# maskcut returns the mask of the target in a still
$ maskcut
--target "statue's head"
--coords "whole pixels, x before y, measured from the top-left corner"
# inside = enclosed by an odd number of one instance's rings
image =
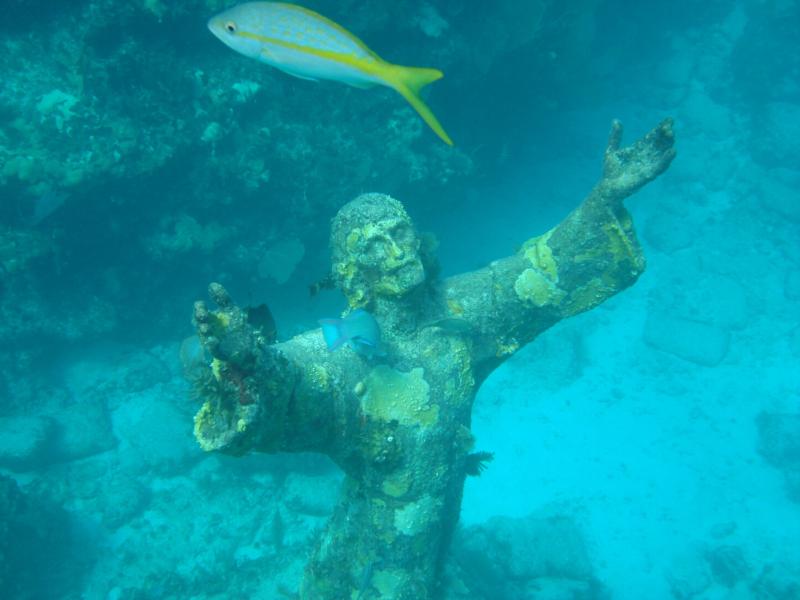
[[[404,296],[425,282],[425,270],[420,253],[420,240],[408,215],[400,202],[384,194],[370,193],[361,195],[341,208],[332,222],[331,243],[334,278],[352,306],[366,306],[379,297],[391,298]]]

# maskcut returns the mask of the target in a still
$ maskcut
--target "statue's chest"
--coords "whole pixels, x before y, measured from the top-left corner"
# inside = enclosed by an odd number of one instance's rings
[[[471,340],[464,336],[450,334],[431,328],[423,331],[401,343],[405,365],[414,368],[421,368],[425,379],[431,387],[431,396],[434,401],[455,405],[470,401],[475,391],[475,378],[473,373]]]
[[[356,386],[361,413],[367,422],[414,432],[425,437],[436,431],[436,437],[457,431],[459,425],[467,425],[476,387],[472,364],[470,342],[459,336],[424,332],[401,339],[394,338],[391,344],[387,344],[387,361],[371,364]],[[393,429],[391,435],[395,436],[399,430]],[[381,428],[381,436],[386,432]]]

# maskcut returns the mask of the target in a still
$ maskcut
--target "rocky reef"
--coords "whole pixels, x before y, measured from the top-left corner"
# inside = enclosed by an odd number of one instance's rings
[[[451,198],[492,165],[503,146],[492,141],[488,152],[469,126],[476,104],[457,101],[458,89],[474,88],[512,52],[544,40],[564,58],[578,52],[591,16],[578,18],[546,0],[530,3],[520,12],[516,2],[502,1],[488,28],[463,7],[405,1],[366,7],[354,2],[321,1],[314,8],[339,20],[392,61],[440,67],[446,74],[446,85],[433,90],[429,102],[448,107],[440,112],[456,139],[455,149],[436,144],[410,108],[386,90],[365,91],[301,81],[242,58],[220,47],[205,28],[205,20],[227,4],[216,0],[182,2],[86,0],[52,9],[41,4],[39,18],[30,20],[28,3],[10,2],[2,41],[0,107],[0,265],[3,274],[0,307],[4,332],[42,360],[41,349],[25,340],[47,339],[56,344],[107,335],[154,334],[183,320],[172,296],[206,278],[209,270],[273,292],[287,283],[302,286],[324,274],[326,223],[339,207],[358,192],[371,189],[403,194],[413,206],[444,204],[444,188]],[[547,58],[537,51],[531,55],[544,78]],[[305,268],[305,280],[290,281],[297,268]],[[513,29],[502,25],[515,13]],[[584,2],[590,16],[594,2]]]
[[[68,560],[70,544],[75,542],[67,513],[60,507],[51,502],[22,492],[13,479],[0,474],[0,595],[7,598],[66,597],[79,589],[81,564],[85,565],[92,559],[87,554],[82,561]]]

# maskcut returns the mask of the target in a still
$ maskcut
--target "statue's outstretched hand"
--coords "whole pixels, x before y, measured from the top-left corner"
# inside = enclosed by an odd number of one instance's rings
[[[296,380],[296,372],[281,353],[264,335],[264,331],[248,318],[249,310],[238,307],[223,286],[213,282],[209,287],[209,296],[218,309],[212,310],[201,300],[194,304],[193,318],[200,342],[205,351],[204,355],[213,358],[204,377],[197,379],[197,393],[205,402],[195,417],[195,435],[203,450],[240,454],[256,448],[264,451],[281,449],[285,438],[288,400],[292,398]]]
[[[194,304],[193,317],[201,343],[212,357],[230,364],[243,371],[251,370],[255,362],[258,346],[256,332],[248,322],[246,313],[234,304],[230,296],[223,286],[218,283],[211,283],[209,287],[209,296],[218,307],[217,311],[210,311],[204,302],[199,301]]]
[[[668,117],[641,139],[629,146],[620,148],[623,129],[621,123],[616,120],[612,123],[612,127],[604,158],[603,178],[600,184],[604,196],[609,200],[622,200],[664,172],[669,166],[676,154],[674,147],[673,121]]]

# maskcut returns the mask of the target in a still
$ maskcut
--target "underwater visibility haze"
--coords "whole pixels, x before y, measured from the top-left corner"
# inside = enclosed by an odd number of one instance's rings
[[[795,600],[800,597],[800,79],[800,3],[790,0],[631,3],[620,0],[498,0],[494,2],[313,0],[301,5],[266,2],[77,0],[71,3],[7,0],[0,30],[0,354],[0,598],[26,599],[580,600]]]

